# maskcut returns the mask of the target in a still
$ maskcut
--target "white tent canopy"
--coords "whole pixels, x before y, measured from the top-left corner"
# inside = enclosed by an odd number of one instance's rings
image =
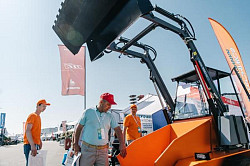
[[[77,121],[70,121],[72,122],[67,122],[66,125],[70,126],[74,126],[79,122]]]
[[[53,134],[60,134],[64,132],[60,130],[59,130]]]
[[[150,94],[145,95],[141,100],[137,101],[139,102],[135,105],[137,105],[137,115],[151,115],[156,112],[162,109],[162,107],[158,96],[156,95]],[[128,107],[123,110],[124,114],[129,114],[130,112],[130,107]],[[162,98],[162,100],[164,104],[164,100]]]

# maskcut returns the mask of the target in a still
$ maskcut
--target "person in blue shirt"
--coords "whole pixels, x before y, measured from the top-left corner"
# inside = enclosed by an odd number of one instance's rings
[[[114,101],[114,96],[109,93],[105,93],[100,96],[99,104],[95,108],[91,108],[84,110],[82,117],[81,117],[77,126],[76,131],[74,135],[74,146],[75,154],[77,155],[81,147],[81,151],[80,166],[108,166],[108,132],[110,128],[114,129],[120,143],[119,148],[121,157],[126,157],[127,151],[126,153],[126,148],[122,131],[120,127],[116,121],[113,115],[108,111],[112,105],[117,105]],[[79,139],[82,143],[80,148],[78,143]],[[82,136],[80,136],[82,130]]]

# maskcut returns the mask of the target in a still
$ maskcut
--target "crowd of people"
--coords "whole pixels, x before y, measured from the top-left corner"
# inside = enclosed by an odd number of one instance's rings
[[[119,146],[118,152],[117,150],[115,154],[120,153],[121,157],[125,158],[127,154],[126,147],[134,141],[142,136],[141,123],[139,116],[136,116],[137,106],[134,104],[130,106],[131,114],[125,117],[123,125],[124,129],[122,130],[118,123],[110,112],[108,112],[112,105],[116,105],[113,95],[109,93],[105,93],[100,96],[100,99],[98,105],[92,108],[89,108],[83,111],[83,113],[79,120],[79,122],[76,126],[74,134],[72,136],[72,149],[77,157],[79,152],[81,153],[80,162],[80,166],[94,166],[92,165],[101,166],[105,166],[109,165],[108,154],[110,139],[109,141],[110,133],[111,129],[113,129],[115,138],[114,143]],[[24,145],[24,152],[26,160],[26,165],[28,165],[28,161],[29,155],[36,156],[37,150],[42,149],[42,141],[40,137],[41,133],[41,121],[40,114],[45,111],[46,107],[50,105],[46,100],[42,99],[37,102],[36,111],[30,114],[27,119],[25,124]]]

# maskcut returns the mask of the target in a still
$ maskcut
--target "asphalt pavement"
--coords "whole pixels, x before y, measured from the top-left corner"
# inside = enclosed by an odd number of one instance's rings
[[[0,166],[25,166],[25,157],[23,153],[23,145],[24,144],[20,143],[16,145],[10,145],[0,146]],[[65,154],[64,146],[60,146],[59,143],[60,142],[52,141],[43,141],[43,150],[47,150],[46,165],[47,166],[59,166],[63,165],[61,164],[63,157],[64,152]]]

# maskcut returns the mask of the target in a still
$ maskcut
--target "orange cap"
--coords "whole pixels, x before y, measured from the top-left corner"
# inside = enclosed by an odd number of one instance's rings
[[[133,103],[130,107],[132,110],[132,108],[136,108],[138,107],[134,104]]]
[[[42,104],[49,106],[50,106],[50,103],[47,103],[45,99],[42,99],[38,101],[37,104],[37,105]]]

